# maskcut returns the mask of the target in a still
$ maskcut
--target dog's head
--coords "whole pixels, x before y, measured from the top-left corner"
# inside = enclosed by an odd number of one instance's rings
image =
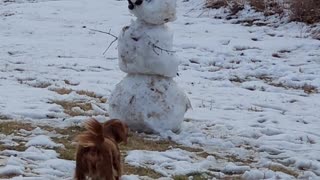
[[[125,123],[120,120],[116,119],[112,119],[103,124],[103,129],[104,137],[111,138],[113,139],[118,143],[124,142],[125,144],[127,143],[128,133],[129,130],[127,124]]]

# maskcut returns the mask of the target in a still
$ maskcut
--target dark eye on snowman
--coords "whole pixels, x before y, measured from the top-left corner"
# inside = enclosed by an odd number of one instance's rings
[[[144,0],[137,0],[135,3],[135,5],[141,5],[143,1]]]
[[[129,5],[128,6],[129,9],[132,10],[134,9],[135,5],[139,6],[140,5],[143,3],[143,0],[136,0],[134,3],[130,0],[128,0]]]

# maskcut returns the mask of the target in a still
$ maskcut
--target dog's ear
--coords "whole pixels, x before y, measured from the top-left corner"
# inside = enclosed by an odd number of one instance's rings
[[[119,120],[110,120],[104,124],[104,136],[107,137],[112,137],[117,143],[121,143],[122,142],[127,143],[128,131],[128,126],[124,123]]]

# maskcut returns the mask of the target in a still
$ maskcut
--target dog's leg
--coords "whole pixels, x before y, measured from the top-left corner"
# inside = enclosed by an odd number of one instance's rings
[[[113,171],[115,172],[115,176],[117,177],[121,177],[122,173],[121,160],[120,153],[114,153],[113,156]]]
[[[85,167],[87,166],[84,164],[83,165],[82,159],[83,153],[83,149],[82,147],[78,147],[76,157],[76,163],[75,176],[75,180],[86,180],[86,174],[85,176],[86,171]]]

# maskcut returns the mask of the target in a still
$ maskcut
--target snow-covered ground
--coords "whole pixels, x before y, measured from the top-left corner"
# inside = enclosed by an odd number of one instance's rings
[[[167,177],[205,171],[211,177],[222,178],[232,174],[238,174],[246,179],[297,179],[320,179],[320,41],[305,37],[304,25],[292,23],[275,26],[244,26],[232,20],[214,19],[219,10],[203,11],[203,0],[178,1],[178,20],[170,25],[175,33],[175,49],[182,62],[179,71],[180,76],[175,79],[182,88],[187,92],[193,107],[187,114],[180,134],[166,133],[161,135],[186,146],[201,148],[205,150],[207,157],[199,156],[195,153],[179,149],[172,149],[162,152],[133,150],[127,154],[126,162],[136,167],[148,167]],[[114,37],[89,30],[94,29],[119,33],[123,26],[128,25],[133,17],[127,10],[127,1],[109,0],[17,0],[13,2],[0,0],[0,119],[14,119],[60,127],[80,124],[90,115],[97,116],[101,121],[107,113],[107,103],[102,99],[107,99],[112,89],[125,75],[118,67],[117,50],[115,45],[103,56],[102,54]],[[5,150],[0,153],[0,176],[12,173],[27,176],[32,179],[71,179],[75,162],[58,159],[58,155],[51,147],[62,146],[49,139],[55,135],[34,131],[28,139],[27,150],[23,152]],[[64,113],[61,102],[75,102],[79,107],[70,108],[76,116]],[[15,143],[0,132],[0,142]],[[140,179],[136,175],[130,175],[123,179]],[[69,89],[68,93],[60,93],[62,88]],[[89,110],[82,108],[84,104],[90,106]]]

